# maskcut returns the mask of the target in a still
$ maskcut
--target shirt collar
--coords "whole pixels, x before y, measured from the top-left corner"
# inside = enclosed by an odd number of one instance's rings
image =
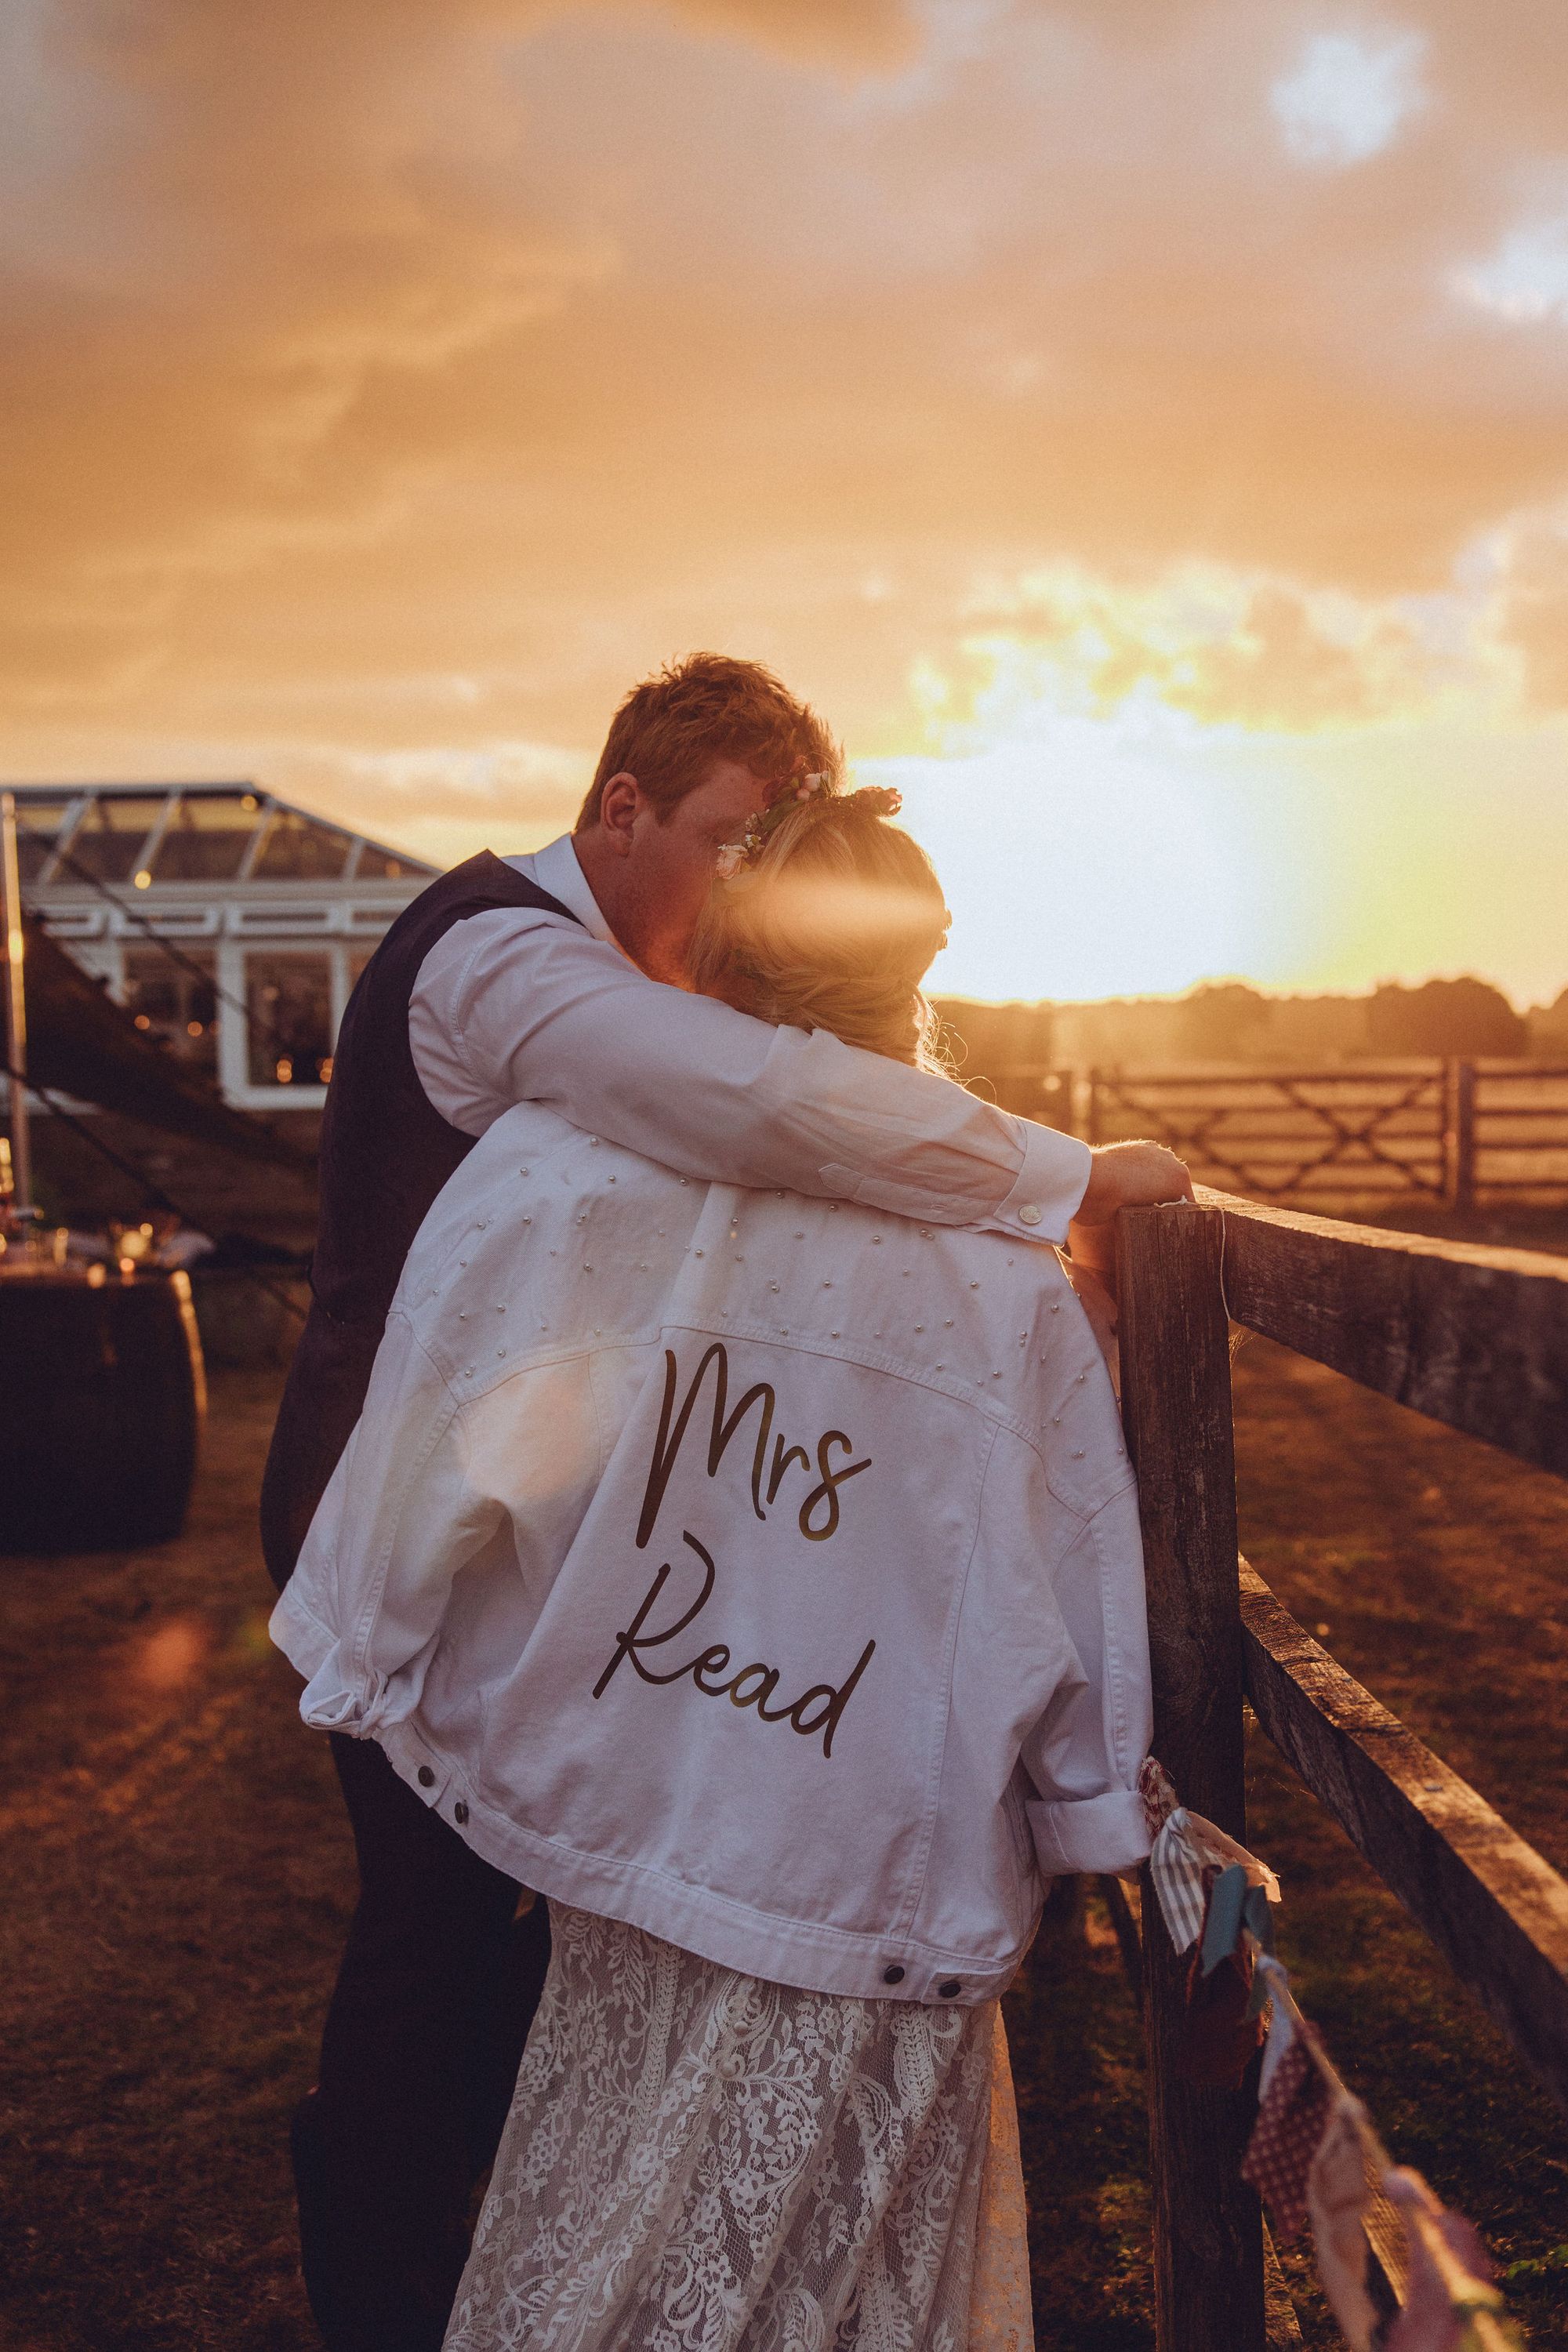
[[[618,945],[582,870],[571,835],[563,835],[532,854],[510,856],[503,861],[531,879],[573,914],[595,939]]]

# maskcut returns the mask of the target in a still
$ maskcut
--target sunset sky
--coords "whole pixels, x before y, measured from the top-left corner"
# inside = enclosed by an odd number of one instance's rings
[[[956,924],[940,984],[981,994],[1089,996],[1236,974],[1291,990],[1479,970],[1528,1003],[1568,984],[1568,10],[1562,0],[14,0],[0,31],[3,773],[15,780],[247,777],[434,858],[532,845],[569,821],[618,694],[663,659],[700,646],[765,658],[832,719],[863,781],[894,779],[946,879]]]

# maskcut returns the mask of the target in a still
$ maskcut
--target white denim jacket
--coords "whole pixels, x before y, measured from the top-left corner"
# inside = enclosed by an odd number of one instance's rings
[[[992,1234],[923,1226],[874,1209],[695,1182],[574,1129],[552,1110],[520,1105],[493,1124],[436,1202],[410,1253],[359,1422],[272,1621],[274,1637],[306,1677],[305,1721],[380,1742],[397,1771],[488,1860],[531,1886],[765,1979],[844,1995],[973,2002],[999,1992],[1025,1951],[1052,1874],[1128,1869],[1150,1845],[1135,1783],[1150,1735],[1149,1676],[1136,1490],[1104,1361],[1056,1254]]]

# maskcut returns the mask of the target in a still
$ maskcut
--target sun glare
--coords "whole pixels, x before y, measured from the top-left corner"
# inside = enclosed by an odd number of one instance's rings
[[[931,972],[934,991],[991,999],[1068,999],[1181,992],[1203,981],[1237,975],[1278,991],[1365,990],[1380,981],[1469,970],[1501,985],[1521,1005],[1551,999],[1561,986],[1562,928],[1552,913],[1568,862],[1568,796],[1561,789],[1563,742],[1439,723],[1346,726],[1300,739],[1202,723],[1150,701],[1100,719],[1040,707],[966,755],[861,763],[859,778],[897,782],[904,793],[903,820],[935,861],[952,914],[951,941]]]
[[[1064,719],[1039,739],[1005,742],[966,760],[888,762],[905,795],[904,821],[933,858],[953,915],[952,940],[932,971],[933,989],[978,996],[1081,998],[1110,993],[1177,991],[1208,972],[1252,971],[1275,963],[1279,909],[1272,905],[1253,814],[1240,796],[1158,743],[1129,741],[1114,725]]]

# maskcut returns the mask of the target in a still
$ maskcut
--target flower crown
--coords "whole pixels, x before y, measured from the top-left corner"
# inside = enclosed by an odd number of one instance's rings
[[[717,878],[727,881],[758,863],[769,839],[782,823],[799,804],[842,798],[868,814],[893,816],[901,809],[901,794],[892,787],[867,787],[847,796],[835,794],[830,776],[823,772],[806,775],[786,788],[767,808],[752,816],[741,836],[719,849],[715,869]]]

